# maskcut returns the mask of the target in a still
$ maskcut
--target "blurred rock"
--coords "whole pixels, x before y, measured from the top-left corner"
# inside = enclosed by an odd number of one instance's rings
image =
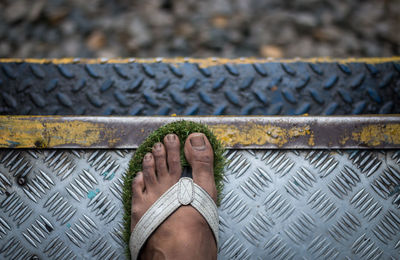
[[[35,47],[33,43],[29,43],[29,42],[25,44],[19,49],[17,54],[16,55],[17,58],[24,57],[30,56],[29,55],[29,54],[34,52],[34,49]]]
[[[11,52],[11,48],[9,44],[5,42],[1,42],[0,45],[0,55],[1,57],[5,57],[9,56],[10,52]]]
[[[25,16],[29,10],[27,7],[28,2],[23,0],[19,0],[21,1],[11,1],[11,5],[10,3],[4,10],[4,17],[5,21],[12,24],[13,23],[19,20],[22,20]]]
[[[147,25],[144,23],[142,19],[137,18],[133,18],[129,25],[128,30],[128,32],[131,37],[131,39],[137,47],[141,47],[146,45],[150,43],[152,39],[151,32]]]
[[[75,34],[76,30],[76,23],[70,20],[67,20],[63,22],[60,27],[63,34],[66,35],[66,36]]]
[[[49,23],[53,25],[57,25],[60,22],[68,15],[69,11],[70,10],[64,7],[59,7],[57,8],[50,8],[46,10],[46,16],[49,21]]]
[[[286,44],[297,40],[298,35],[294,27],[290,25],[286,25],[278,28],[276,28],[276,34],[274,38],[275,38],[276,43],[281,44]]]
[[[313,35],[314,39],[321,41],[333,41],[339,39],[345,34],[340,28],[333,26],[328,26],[324,27],[318,28],[313,31]]]
[[[304,54],[305,57],[308,57],[313,56],[315,46],[311,39],[308,37],[304,37],[299,39],[291,46],[289,55],[287,56],[294,57],[300,57],[296,54],[298,53],[300,53]]]
[[[94,50],[99,50],[105,46],[107,42],[107,40],[105,34],[101,31],[93,31],[88,37],[86,43],[89,49]]]
[[[211,1],[210,6],[209,5],[211,13],[219,15],[219,14],[223,14],[228,15],[232,13],[232,6],[229,0],[213,0],[215,1]]]
[[[78,56],[75,54],[79,52],[79,48],[81,48],[81,44],[78,37],[74,36],[70,37],[68,37],[63,43],[63,48],[65,51],[65,56],[67,57],[69,57]]]
[[[279,46],[267,45],[262,45],[260,49],[260,53],[261,57],[266,57],[279,58],[283,57],[283,53],[282,48],[278,47]]]
[[[226,17],[219,15],[212,18],[212,23],[214,27],[222,29],[226,27],[227,26],[229,22],[227,18],[228,17]]]
[[[317,17],[314,15],[307,13],[300,13],[295,15],[294,16],[294,20],[297,25],[308,27],[312,27],[310,28],[317,26]]]
[[[29,11],[28,16],[28,20],[29,22],[33,22],[37,20],[41,14],[46,3],[46,0],[36,0],[31,2],[33,2],[33,4],[30,10]]]

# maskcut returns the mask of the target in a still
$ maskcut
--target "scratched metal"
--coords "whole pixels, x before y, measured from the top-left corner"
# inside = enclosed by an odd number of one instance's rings
[[[225,170],[223,197],[220,208],[220,234],[219,259],[400,259],[400,151],[381,150],[230,150],[225,154],[230,161]],[[135,150],[0,150],[0,259],[27,259],[33,256],[44,259],[124,259],[124,245],[121,239],[122,218],[121,197],[122,177]]]

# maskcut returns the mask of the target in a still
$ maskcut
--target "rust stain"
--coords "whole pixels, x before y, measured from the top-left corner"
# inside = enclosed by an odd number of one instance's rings
[[[30,58],[26,59],[16,58],[0,58],[0,63],[6,63],[15,62],[19,63],[23,62],[45,64],[43,63],[64,64],[72,64],[76,63],[81,64],[97,64],[108,63],[112,64],[117,63],[156,63],[160,62],[169,63],[179,66],[185,63],[193,63],[197,64],[202,68],[204,68],[218,65],[231,64],[243,64],[266,63],[274,62],[291,63],[297,62],[320,63],[339,63],[343,64],[350,63],[361,63],[376,64],[388,62],[400,62],[400,57],[396,56],[394,57],[359,58],[348,58],[342,59],[336,58],[324,57],[301,59],[302,58],[288,59],[262,58],[255,58],[251,57],[247,58],[237,58],[233,59],[223,58],[202,58],[204,59],[178,57],[174,58],[121,58],[103,59],[99,58],[95,59],[77,58],[46,59],[36,59]]]
[[[254,123],[247,123],[249,124],[238,126],[237,125],[223,124],[209,125],[209,127],[220,141],[225,145],[230,146],[245,145],[263,145],[268,143],[277,145],[279,148],[293,139],[300,136],[310,136],[310,140],[309,144],[313,146],[314,145],[312,132],[309,126],[299,127],[285,128],[272,125],[261,125]]]
[[[388,124],[382,125],[379,124],[375,125],[369,125],[364,127],[358,132],[353,132],[351,135],[352,140],[356,141],[369,146],[377,146],[383,143],[392,144],[400,144],[400,124]],[[346,142],[347,140],[345,136],[342,141]]]
[[[50,122],[44,122],[34,117],[29,119],[19,118],[5,117],[1,119],[0,132],[0,147],[7,147],[24,148],[35,147],[39,148],[54,147],[70,144],[75,144],[85,148],[99,143],[103,140],[107,140],[110,147],[113,147],[119,140],[116,133],[117,129],[112,129],[106,128],[100,123],[94,123],[75,120],[76,121]],[[9,143],[11,139],[13,143]]]

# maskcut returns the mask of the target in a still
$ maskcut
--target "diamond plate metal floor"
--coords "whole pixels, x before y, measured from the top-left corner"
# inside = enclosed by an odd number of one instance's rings
[[[356,150],[349,151],[339,150],[229,150],[226,155],[230,160],[224,180],[225,184],[220,211],[220,238],[219,259],[400,259],[400,151]],[[1,150],[0,158],[0,259],[28,259],[35,256],[41,259],[124,259],[124,245],[121,238],[122,216],[121,188],[123,175],[134,150]]]
[[[380,114],[400,113],[400,61],[398,57],[382,59],[348,59],[335,62],[322,59],[318,60],[271,61],[260,59],[229,60],[225,59],[170,59],[144,60],[136,59],[114,60],[52,60],[0,60],[0,114],[27,115],[166,115],[174,114],[181,115],[298,115],[306,113],[313,115]]]

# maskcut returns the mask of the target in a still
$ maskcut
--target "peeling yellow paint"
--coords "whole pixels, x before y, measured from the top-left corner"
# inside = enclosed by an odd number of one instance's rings
[[[32,116],[32,119],[22,118],[3,117],[1,121],[0,130],[0,147],[5,147],[26,148],[34,146],[38,148],[55,147],[70,144],[76,144],[82,147],[89,147],[103,140],[108,140],[108,146],[112,147],[120,140],[116,138],[116,133],[117,129],[111,129],[103,127],[100,123],[93,123],[80,121],[46,122],[42,122]]]
[[[72,145],[82,147],[94,147],[99,146],[112,148],[125,143],[126,136],[133,134],[128,128],[112,127],[104,122],[86,121],[74,118],[68,119],[53,117],[49,120],[42,116],[0,116],[0,147],[7,148],[50,148]],[[255,120],[244,123],[222,123],[216,124],[212,123],[208,125],[220,141],[228,147],[262,146],[271,144],[281,147],[295,143],[296,138],[301,137],[300,142],[309,147],[321,146],[321,138],[326,138],[308,124],[300,126],[287,126],[259,123]],[[400,146],[400,123],[392,123],[360,125],[358,130],[343,129],[342,135],[337,140],[343,146],[350,145],[370,147],[389,145]],[[137,130],[143,135],[137,135],[138,138],[144,137],[145,127]],[[332,146],[332,140],[330,140],[329,146]]]
[[[346,143],[350,138],[349,136],[344,136],[340,141],[339,139],[340,144],[345,145]]]
[[[312,138],[312,134],[309,126],[301,127],[293,127],[289,129],[284,128],[271,125],[258,125],[254,123],[249,123],[239,127],[235,125],[223,124],[210,125],[208,126],[213,132],[216,136],[223,144],[228,146],[243,145],[263,145],[268,143],[278,145],[276,146],[281,147],[292,139],[300,136],[304,136],[308,135]]]
[[[314,140],[314,136],[312,133],[309,138],[308,144],[310,145],[308,146],[314,146],[315,144]]]
[[[354,140],[366,145],[371,146],[377,146],[383,143],[396,144],[400,144],[400,124],[387,124],[383,125],[370,125],[363,127],[361,131],[357,132],[353,132],[351,136],[352,140]]]
[[[347,58],[343,59],[326,57],[308,58],[281,59],[267,58],[256,58],[254,57],[230,59],[226,58],[204,58],[200,59],[196,58],[185,58],[181,57],[171,58],[121,58],[103,59],[99,58],[95,59],[77,58],[46,59],[36,59],[30,58],[26,59],[14,58],[0,58],[0,62],[3,63],[17,62],[18,63],[23,62],[45,64],[43,63],[66,64],[76,63],[85,64],[93,64],[108,63],[112,64],[117,63],[155,63],[162,62],[174,64],[178,67],[184,63],[195,63],[199,65],[199,67],[204,68],[218,65],[229,64],[242,64],[265,63],[274,62],[291,63],[298,62],[321,63],[325,62],[330,63],[335,62],[343,64],[350,63],[362,63],[375,64],[389,62],[400,62],[400,57],[397,56],[393,57],[360,58]]]

